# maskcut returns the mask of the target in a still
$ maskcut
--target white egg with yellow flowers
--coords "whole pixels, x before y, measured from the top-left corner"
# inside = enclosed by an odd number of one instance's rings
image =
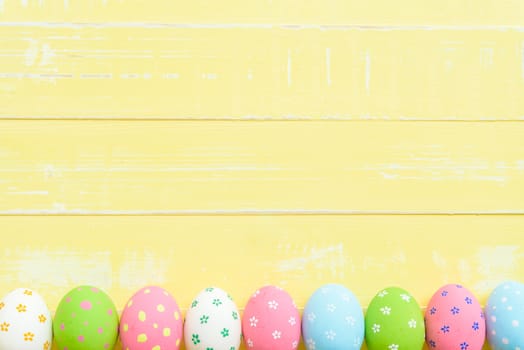
[[[21,288],[9,293],[0,303],[0,350],[50,350],[52,343],[52,321],[50,312],[42,297],[34,291],[29,289]]]

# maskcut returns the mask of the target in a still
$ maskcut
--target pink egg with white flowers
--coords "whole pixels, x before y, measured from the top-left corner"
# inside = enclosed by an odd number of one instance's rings
[[[473,294],[468,290],[460,285],[454,284],[450,284],[442,287],[433,295],[428,305],[425,313],[426,335],[426,339],[429,349],[442,350],[481,350],[485,340],[486,327],[484,314],[479,303]]]
[[[301,328],[300,314],[290,295],[282,289],[274,286],[265,286],[257,291],[251,296],[246,305],[242,320],[242,328],[244,340],[248,349],[253,350],[293,350],[297,348],[300,340]]]
[[[162,288],[154,286],[149,286],[141,289],[132,296],[127,303],[122,313],[119,330],[123,349],[130,350],[178,350],[181,345],[183,324],[182,316],[178,305],[175,300],[167,291]]]

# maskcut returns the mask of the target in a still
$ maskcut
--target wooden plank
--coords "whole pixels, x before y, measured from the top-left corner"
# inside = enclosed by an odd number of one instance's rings
[[[425,1],[401,0],[393,2],[386,0],[369,0],[365,2],[354,0],[316,0],[312,1],[286,0],[275,1],[257,0],[246,1],[238,0],[224,0],[216,3],[204,0],[194,0],[190,2],[179,0],[149,0],[146,7],[142,0],[99,0],[89,1],[51,0],[30,1],[24,0],[5,0],[0,3],[0,19],[6,21],[101,22],[118,21],[204,23],[285,23],[344,24],[351,23],[371,25],[414,24],[495,25],[507,24],[520,25],[524,24],[524,6],[520,0],[493,0],[459,1],[447,0],[443,1],[433,0]]]
[[[182,122],[112,121],[0,121],[0,214],[191,214],[214,213],[219,214],[362,213],[524,213],[524,123],[520,122],[302,122]]]
[[[0,118],[133,118],[190,119],[306,119],[333,118],[337,119],[496,120],[523,120],[524,114],[524,32],[516,30],[444,29],[432,30],[380,28],[354,29],[337,29],[267,27],[257,28],[236,27],[108,26],[66,25],[4,26],[0,28]]]
[[[213,284],[228,290],[242,309],[250,294],[260,286],[271,283],[286,288],[301,309],[315,289],[326,283],[341,283],[353,290],[365,308],[380,288],[395,285],[408,289],[424,307],[435,290],[445,283],[461,283],[470,288],[483,304],[494,286],[506,279],[519,279],[524,271],[523,231],[524,223],[521,216],[338,216],[220,217],[214,216],[192,217],[78,217],[44,216],[40,217],[0,217],[3,262],[0,267],[0,290],[2,294],[21,285],[28,285],[42,292],[53,310],[66,290],[80,283],[92,283],[107,290],[120,308],[134,291],[146,284],[166,285],[185,310],[199,290]]]

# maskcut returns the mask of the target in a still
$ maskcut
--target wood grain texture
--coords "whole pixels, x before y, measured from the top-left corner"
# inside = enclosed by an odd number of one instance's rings
[[[121,25],[26,25],[0,26],[0,118],[91,118],[154,119],[320,119],[385,120],[524,120],[524,32],[518,30],[450,29],[336,28],[328,30],[319,28],[198,26],[141,25],[128,23]]]
[[[119,309],[136,290],[147,284],[159,284],[171,291],[183,309],[187,309],[193,297],[203,288],[216,285],[230,292],[241,310],[254,290],[266,284],[277,284],[285,288],[302,309],[312,292],[323,284],[333,282],[344,284],[356,294],[364,308],[376,293],[387,286],[398,285],[410,291],[424,308],[434,292],[444,283],[463,283],[484,303],[492,288],[505,279],[523,275],[524,253],[521,245],[524,221],[518,216],[377,216],[299,216],[271,217],[169,216],[73,217],[49,216],[1,217],[2,243],[0,250],[4,258],[0,270],[0,293],[6,293],[14,285],[30,285],[44,295],[51,309],[55,309],[61,297],[73,286],[82,283],[94,283],[109,292]]]
[[[419,24],[484,25],[524,25],[524,6],[521,0],[478,0],[474,1],[432,0],[421,1],[403,0],[394,1],[382,0],[316,0],[312,1],[292,0],[269,1],[265,0],[228,0],[218,1],[194,0],[190,2],[179,0],[153,0],[146,3],[140,0],[107,0],[83,1],[59,0],[1,0],[0,5],[0,20],[10,21],[95,22],[127,21],[136,22],[228,23],[272,23],[301,24],[305,23],[342,24],[352,23],[372,25]]]
[[[524,213],[524,123],[518,122],[312,122],[145,122],[49,121],[1,121],[0,214],[204,214],[241,214],[424,213]]]

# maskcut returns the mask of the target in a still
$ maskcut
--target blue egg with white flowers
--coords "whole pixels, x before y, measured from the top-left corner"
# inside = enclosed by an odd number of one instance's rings
[[[302,321],[302,329],[304,342],[307,350],[334,350],[351,349],[360,350],[363,343],[365,326],[363,310],[359,302],[355,296],[350,290],[343,286],[338,284],[328,284],[317,289],[309,299],[304,310]]]
[[[496,287],[489,296],[485,309],[488,341],[493,350],[507,350],[524,349],[524,284],[514,281],[507,281]]]

